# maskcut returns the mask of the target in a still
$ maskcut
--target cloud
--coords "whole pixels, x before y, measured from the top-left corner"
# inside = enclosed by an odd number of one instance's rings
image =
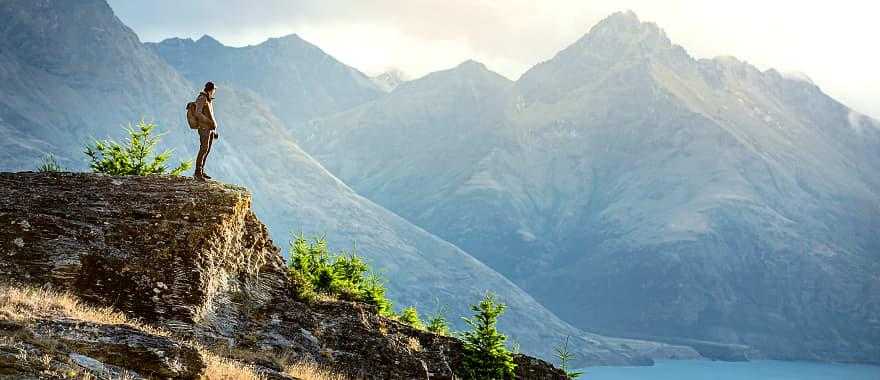
[[[695,0],[549,0],[545,1],[517,0],[261,0],[258,6],[239,0],[186,1],[156,0],[151,1],[109,0],[117,14],[145,40],[156,41],[173,36],[196,38],[206,33],[229,45],[240,46],[259,43],[267,38],[296,33],[343,61],[369,73],[377,73],[394,66],[414,76],[450,67],[467,59],[475,59],[513,79],[538,62],[548,59],[587,32],[592,25],[614,11],[632,9],[645,20],[655,22],[666,30],[671,39],[697,57],[733,55],[765,69],[773,67],[782,72],[805,72],[826,91],[864,113],[880,117],[880,49],[876,49],[875,15],[880,14],[880,2],[853,0],[821,1],[765,0],[743,0],[735,2]]]

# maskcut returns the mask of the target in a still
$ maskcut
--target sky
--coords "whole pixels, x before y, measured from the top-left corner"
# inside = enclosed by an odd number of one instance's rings
[[[632,10],[643,20],[657,23],[675,43],[682,45],[695,58],[710,58],[724,55],[735,56],[760,68],[806,74],[826,92],[858,111],[880,120],[880,1],[874,0],[574,0],[227,0],[154,0],[150,1],[108,0],[118,17],[135,31],[143,41],[157,42],[170,37],[188,37],[196,39],[207,34],[230,46],[258,44],[269,38],[295,33],[341,61],[371,75],[394,69],[401,70],[411,78],[452,67],[468,59],[473,59],[514,80],[535,64],[547,60],[585,34],[600,20],[617,11]]]

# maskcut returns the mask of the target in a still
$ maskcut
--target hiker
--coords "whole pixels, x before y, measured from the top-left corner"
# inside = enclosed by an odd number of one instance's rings
[[[209,81],[205,84],[204,89],[198,96],[195,102],[194,114],[197,122],[196,128],[198,133],[200,146],[196,160],[196,165],[194,177],[199,180],[211,179],[211,177],[205,173],[204,169],[207,157],[210,151],[214,140],[220,136],[215,132],[217,125],[212,104],[216,90],[214,83]]]

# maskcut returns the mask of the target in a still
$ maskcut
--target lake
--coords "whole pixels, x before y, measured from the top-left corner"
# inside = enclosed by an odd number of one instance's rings
[[[880,366],[848,364],[772,361],[732,362],[725,362],[690,360],[681,361],[658,361],[656,365],[651,367],[593,367],[585,369],[586,374],[580,378],[586,380],[640,380],[644,379],[657,380],[880,380]]]

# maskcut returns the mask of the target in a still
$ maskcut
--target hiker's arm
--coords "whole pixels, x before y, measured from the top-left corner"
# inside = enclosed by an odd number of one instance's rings
[[[203,113],[204,107],[207,107],[207,99],[204,95],[200,95],[196,101],[196,107],[195,112],[196,116],[199,120],[199,122],[204,124],[210,126],[211,129],[216,128],[216,124],[212,114],[210,118]]]

